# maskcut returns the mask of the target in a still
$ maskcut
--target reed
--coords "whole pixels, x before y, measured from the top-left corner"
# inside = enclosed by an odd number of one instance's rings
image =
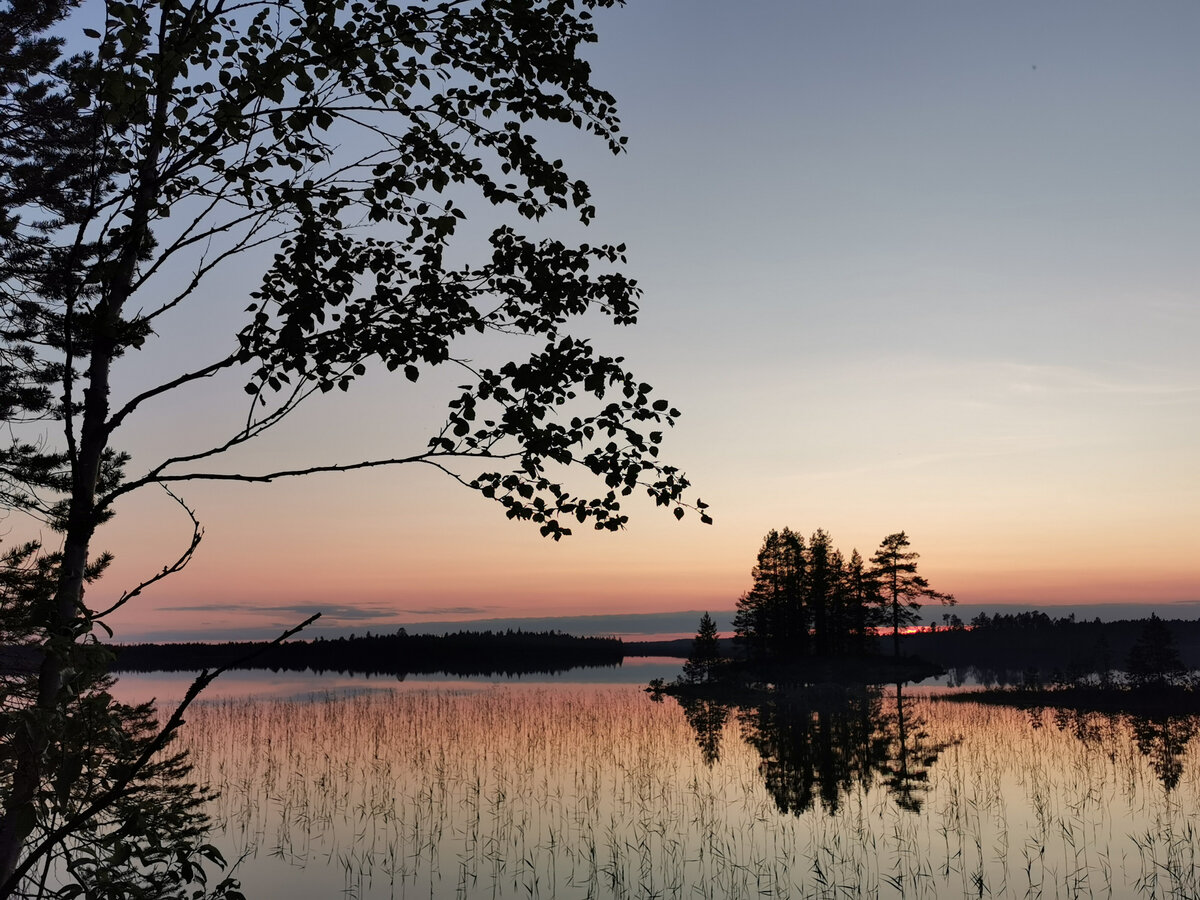
[[[546,898],[913,898],[984,897],[1197,898],[1196,836],[1200,829],[1200,758],[1189,744],[1174,789],[1166,790],[1129,726],[1104,720],[1058,721],[1000,707],[945,703],[930,695],[912,701],[930,740],[950,745],[930,768],[920,813],[898,805],[880,780],[851,787],[832,815],[819,803],[799,814],[782,814],[763,782],[760,752],[742,740],[736,716],[724,722],[719,760],[708,766],[679,707],[625,687],[506,687],[414,689],[402,686],[395,691],[321,696],[302,701],[219,700],[195,708],[186,735],[200,776],[221,792],[212,809],[227,856],[247,855],[242,872],[248,895],[309,897]]]

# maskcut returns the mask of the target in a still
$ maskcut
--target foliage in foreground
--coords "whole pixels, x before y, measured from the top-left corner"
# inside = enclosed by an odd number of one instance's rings
[[[236,879],[228,876],[210,885],[208,867],[225,868],[221,854],[204,840],[209,821],[203,809],[211,794],[191,780],[192,768],[184,753],[170,749],[175,729],[163,730],[152,703],[131,706],[117,702],[110,694],[112,679],[105,674],[112,651],[90,640],[78,648],[73,658],[77,666],[65,674],[60,703],[50,715],[36,717],[39,667],[44,657],[29,618],[50,598],[54,561],[34,543],[10,549],[0,561],[0,644],[5,652],[0,672],[0,782],[5,788],[17,782],[17,768],[28,755],[28,743],[53,735],[52,749],[44,755],[42,777],[32,801],[35,813],[26,839],[38,868],[27,867],[13,897],[190,898],[200,894],[231,900],[241,898]]]
[[[51,853],[37,835],[65,827],[85,841],[123,797],[85,781],[101,805],[74,817],[57,779],[92,691],[92,637],[111,613],[190,562],[204,532],[192,509],[172,489],[215,481],[264,482],[312,474],[415,464],[443,473],[556,540],[577,523],[612,531],[625,525],[624,498],[641,491],[680,517],[704,504],[687,500],[687,477],[658,456],[663,435],[680,413],[613,357],[572,331],[581,319],[627,325],[637,320],[639,289],[623,272],[624,245],[571,245],[551,236],[541,220],[563,210],[585,225],[596,215],[588,186],[541,149],[538,128],[558,125],[592,134],[614,154],[625,146],[613,97],[595,85],[581,50],[596,39],[591,14],[620,0],[473,0],[447,2],[114,0],[84,10],[91,25],[63,43],[76,0],[0,0],[0,406],[9,439],[0,449],[0,502],[62,535],[61,550],[31,563],[50,586],[25,615],[6,622],[15,644],[36,648],[38,663],[27,684],[5,696],[10,756],[0,794],[0,897],[36,890]],[[314,395],[349,389],[371,370],[414,384],[440,366],[453,369],[463,383],[451,391],[441,427],[379,458],[300,461],[248,472],[222,460],[274,429]],[[177,500],[191,527],[179,556],[127,592],[106,592],[93,582],[110,558],[93,547],[97,529],[129,493],[156,484]],[[199,443],[160,460],[134,460],[119,447],[125,425],[187,404],[192,389],[216,384],[243,398],[245,412]],[[224,312],[209,290],[213,273],[237,264],[243,315],[210,346],[192,332],[188,366],[150,382],[136,358],[191,305],[218,323]],[[91,705],[89,714],[107,716],[114,736],[141,725],[109,704]],[[566,486],[568,468],[592,475],[581,489]],[[108,870],[92,867],[96,886]]]

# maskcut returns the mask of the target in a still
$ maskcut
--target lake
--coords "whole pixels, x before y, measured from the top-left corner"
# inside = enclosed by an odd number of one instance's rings
[[[892,897],[1199,898],[1200,764],[1193,718],[1156,721],[955,703],[931,688],[765,694],[736,708],[703,701],[652,700],[639,686],[674,664],[658,663],[546,681],[393,680],[262,673],[228,680],[219,692],[191,709],[183,736],[200,777],[222,793],[212,806],[216,844],[233,860],[249,898],[563,898]],[[183,681],[124,676],[118,693],[178,695]]]

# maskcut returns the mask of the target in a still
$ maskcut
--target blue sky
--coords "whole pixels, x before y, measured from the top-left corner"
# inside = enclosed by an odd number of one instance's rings
[[[544,138],[593,189],[600,215],[586,235],[568,221],[559,229],[580,239],[624,241],[645,294],[643,323],[633,330],[586,327],[685,411],[667,452],[692,477],[717,519],[710,529],[638,505],[624,534],[581,534],[555,547],[456,486],[421,472],[374,473],[267,487],[194,487],[186,493],[207,528],[194,566],[119,621],[118,638],[174,630],[191,634],[290,625],[297,604],[342,609],[349,628],[371,609],[378,625],[428,620],[732,608],[763,535],[769,528],[829,529],[837,546],[869,555],[884,535],[906,529],[933,585],[971,603],[1165,602],[1200,599],[1200,353],[1200,109],[1200,7],[1193,3],[730,2],[647,0],[598,14],[601,42],[589,50],[598,81],[618,97],[630,150],[616,159],[583,136],[550,132]],[[421,446],[452,381],[424,380],[417,390],[373,374],[347,398],[317,404],[242,460],[245,466],[366,456]],[[232,334],[256,274],[252,266],[213,278],[206,304],[165,324],[159,341],[116,377],[127,391]],[[202,441],[243,412],[234,379],[150,410],[123,438],[138,462]],[[163,497],[130,499],[99,542],[117,553],[112,590],[160,566],[187,534]]]

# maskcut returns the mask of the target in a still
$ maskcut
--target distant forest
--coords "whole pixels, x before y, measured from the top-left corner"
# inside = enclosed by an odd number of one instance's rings
[[[139,644],[119,647],[114,671],[192,671],[234,664],[243,669],[304,670],[396,675],[441,672],[456,675],[512,675],[561,672],[580,666],[617,666],[627,657],[662,656],[684,658],[692,652],[693,639],[629,643],[613,637],[577,637],[558,632],[497,631],[461,632],[438,635],[409,635],[402,630],[394,634],[291,641],[273,646],[265,642]],[[979,615],[967,625],[948,615],[949,626],[899,636],[902,655],[917,657],[965,677],[972,668],[984,680],[1019,680],[1032,675],[1047,681],[1066,681],[1109,670],[1123,670],[1133,648],[1150,620],[1081,621],[1072,616],[1057,618],[1037,611],[991,616]],[[1158,620],[1169,632],[1184,666],[1200,670],[1200,620]],[[745,655],[739,642],[721,639],[717,651],[724,658]]]
[[[126,672],[191,671],[229,666],[236,668],[399,675],[441,672],[456,675],[512,675],[561,672],[580,666],[619,666],[624,656],[620,639],[600,637],[577,637],[557,632],[529,632],[517,630],[449,633],[442,635],[409,635],[402,629],[395,634],[292,641],[276,644],[261,642],[137,644],[120,647],[112,669]]]
[[[1003,681],[1005,673],[1037,673],[1043,680],[1068,681],[1094,673],[1124,670],[1133,648],[1152,621],[1166,628],[1182,663],[1189,669],[1200,669],[1200,620],[1169,620],[1149,619],[1102,622],[1098,620],[1077,620],[1074,615],[1055,619],[1039,610],[1012,614],[978,615],[966,626],[959,623],[951,627],[901,636],[902,653],[921,657],[962,674],[973,668],[987,681],[989,673]]]

